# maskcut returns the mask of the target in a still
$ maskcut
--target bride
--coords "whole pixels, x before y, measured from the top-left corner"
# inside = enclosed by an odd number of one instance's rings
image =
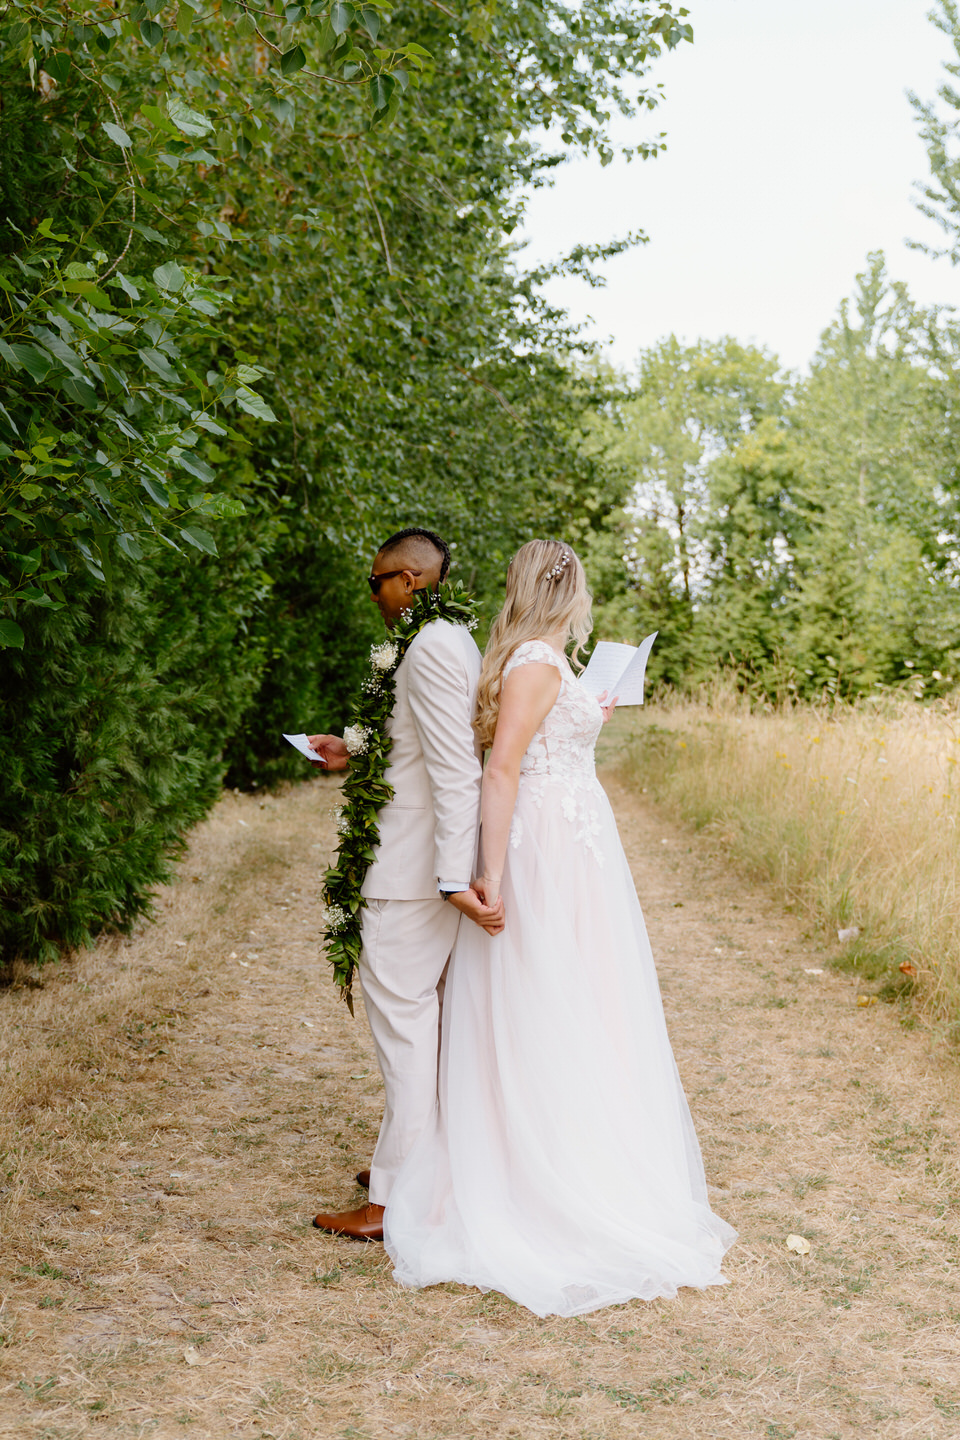
[[[652,953],[613,815],[594,770],[594,743],[610,711],[580,687],[564,653],[572,639],[574,659],[590,632],[590,598],[578,556],[561,542],[536,540],[519,549],[508,569],[505,604],[493,627],[483,663],[475,727],[488,755],[482,787],[482,876],[476,887],[490,906],[502,892],[506,917],[500,935],[462,925],[449,970],[444,997],[438,1109],[400,1171],[384,1218],[385,1241],[399,1282],[412,1287],[452,1281],[499,1291],[538,1314],[574,1315],[634,1298],[673,1297],[679,1287],[724,1284],[720,1263],[736,1232],[709,1209],[701,1155],[667,1034]]]

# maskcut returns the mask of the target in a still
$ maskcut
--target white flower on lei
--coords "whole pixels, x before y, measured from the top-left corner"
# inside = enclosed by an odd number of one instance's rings
[[[350,917],[347,911],[339,905],[329,905],[326,910],[325,918],[327,935],[334,935],[342,931],[348,924]]]
[[[337,806],[332,810],[336,831],[341,837],[345,837],[351,833],[351,827],[346,815],[346,806]]]
[[[359,725],[353,725],[345,728],[343,735],[343,740],[349,755],[354,756],[366,753],[371,733],[367,728]]]
[[[398,653],[398,647],[396,643],[387,641],[371,647],[370,656],[371,665],[375,671],[386,672],[393,666],[396,661]]]

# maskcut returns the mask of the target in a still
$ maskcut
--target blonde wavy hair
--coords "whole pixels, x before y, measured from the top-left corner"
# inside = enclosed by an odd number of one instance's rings
[[[483,660],[477,695],[477,713],[473,725],[484,749],[491,748],[497,724],[503,670],[515,649],[523,642],[564,632],[575,643],[570,660],[579,667],[578,652],[592,632],[591,599],[581,562],[570,545],[554,540],[532,540],[523,545],[511,560],[507,573],[504,604],[492,627]]]

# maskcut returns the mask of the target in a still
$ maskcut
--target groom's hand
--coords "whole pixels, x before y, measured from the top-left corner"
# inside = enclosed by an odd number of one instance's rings
[[[488,933],[492,935],[498,934],[504,929],[504,912],[503,901],[499,897],[494,905],[487,905],[473,888],[450,894],[448,902]]]
[[[307,737],[308,744],[317,752],[317,760],[310,762],[329,771],[345,770],[349,762],[349,753],[341,737],[331,734],[321,734]]]

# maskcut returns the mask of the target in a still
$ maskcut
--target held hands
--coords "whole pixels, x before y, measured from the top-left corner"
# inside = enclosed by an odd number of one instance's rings
[[[331,771],[346,770],[349,762],[349,754],[342,738],[331,734],[307,736],[308,743],[317,753],[317,760],[309,762],[316,766]]]
[[[614,696],[608,703],[607,700],[608,691],[604,690],[600,695],[596,697],[602,711],[604,724],[610,719],[618,702],[618,696]]]
[[[498,934],[504,929],[504,912],[503,903],[498,894],[491,897],[485,896],[481,888],[483,882],[478,881],[473,888],[450,894],[449,903],[492,936]]]

